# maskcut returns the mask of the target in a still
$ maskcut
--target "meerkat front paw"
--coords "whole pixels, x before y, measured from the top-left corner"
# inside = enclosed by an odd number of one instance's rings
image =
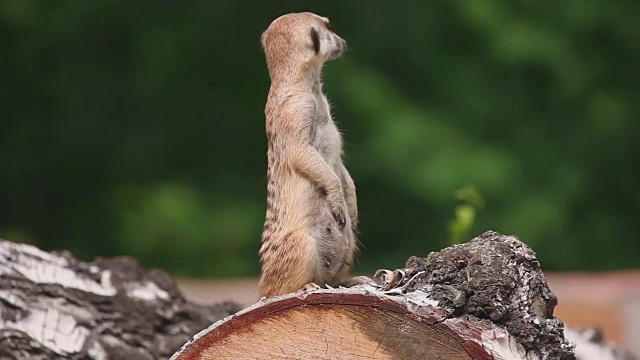
[[[332,214],[334,218],[337,222],[339,226],[340,230],[344,229],[346,222],[346,211],[344,199],[341,197],[337,197],[336,199],[330,200]]]
[[[338,207],[331,210],[334,218],[337,222],[341,230],[344,229],[346,222],[346,215],[343,207]]]

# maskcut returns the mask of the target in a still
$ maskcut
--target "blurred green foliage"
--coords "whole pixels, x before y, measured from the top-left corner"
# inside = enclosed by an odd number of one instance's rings
[[[611,269],[640,266],[640,140],[639,115],[640,5],[636,0],[567,0],[558,2],[473,0],[427,1],[234,1],[0,0],[0,40],[4,47],[0,59],[0,237],[33,243],[46,249],[69,249],[84,259],[121,254],[136,255],[146,265],[164,268],[179,276],[250,276],[259,272],[257,253],[266,200],[266,142],[263,112],[269,81],[258,37],[274,18],[286,12],[310,10],[331,18],[334,29],[350,43],[345,57],[326,66],[325,87],[333,103],[335,116],[345,134],[347,164],[358,186],[363,247],[357,272],[402,266],[409,255],[424,255],[450,244],[449,221],[456,216],[456,190],[472,184],[487,204],[461,230],[468,238],[489,229],[517,235],[536,250],[545,270]]]
[[[468,240],[469,233],[473,226],[477,215],[478,210],[484,207],[484,200],[474,186],[465,186],[455,192],[456,199],[460,202],[455,209],[455,216],[453,220],[449,222],[449,232],[452,244],[459,244]]]

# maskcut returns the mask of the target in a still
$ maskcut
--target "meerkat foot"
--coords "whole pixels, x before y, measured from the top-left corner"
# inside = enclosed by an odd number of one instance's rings
[[[321,287],[320,286],[313,282],[303,285],[305,286],[300,290],[307,292],[313,291],[321,289]]]
[[[340,286],[345,287],[351,287],[357,285],[365,284],[370,283],[374,283],[374,281],[370,278],[366,276],[356,276],[347,279],[343,281],[340,285]]]

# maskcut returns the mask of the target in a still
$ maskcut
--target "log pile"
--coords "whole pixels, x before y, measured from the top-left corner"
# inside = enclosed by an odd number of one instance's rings
[[[262,300],[245,309],[231,302],[210,306],[195,305],[186,300],[170,277],[161,270],[146,271],[133,259],[127,257],[99,258],[90,263],[79,262],[68,252],[47,253],[29,245],[0,241],[0,359],[165,359],[182,360],[231,358],[238,359],[414,359],[423,358],[460,359],[617,359],[632,360],[633,356],[603,343],[597,332],[565,329],[563,323],[552,315],[557,299],[549,289],[533,251],[515,237],[487,232],[467,243],[447,248],[424,258],[411,257],[403,269],[379,271],[381,282],[354,287],[300,292]]]
[[[534,252],[515,237],[487,232],[467,243],[451,247],[423,258],[410,257],[404,269],[380,272],[384,280],[382,286],[364,285],[348,289],[321,290],[285,295],[260,302],[235,315],[220,321],[198,335],[171,359],[178,360],[245,358],[341,359],[575,359],[574,346],[564,336],[564,324],[552,314],[558,301],[547,285]]]

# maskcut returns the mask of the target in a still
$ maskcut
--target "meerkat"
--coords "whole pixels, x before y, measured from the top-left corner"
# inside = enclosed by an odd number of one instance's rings
[[[260,296],[269,297],[322,286],[349,286],[369,281],[367,277],[349,277],[357,248],[356,233],[358,214],[355,184],[343,163],[343,148],[341,135],[331,116],[328,100],[322,91],[321,72],[324,63],[340,57],[347,48],[346,41],[329,29],[329,19],[307,12],[286,14],[274,20],[261,36],[261,42],[266,58],[271,83],[265,110],[268,146],[267,195],[267,209],[259,255],[262,267],[259,283]]]

